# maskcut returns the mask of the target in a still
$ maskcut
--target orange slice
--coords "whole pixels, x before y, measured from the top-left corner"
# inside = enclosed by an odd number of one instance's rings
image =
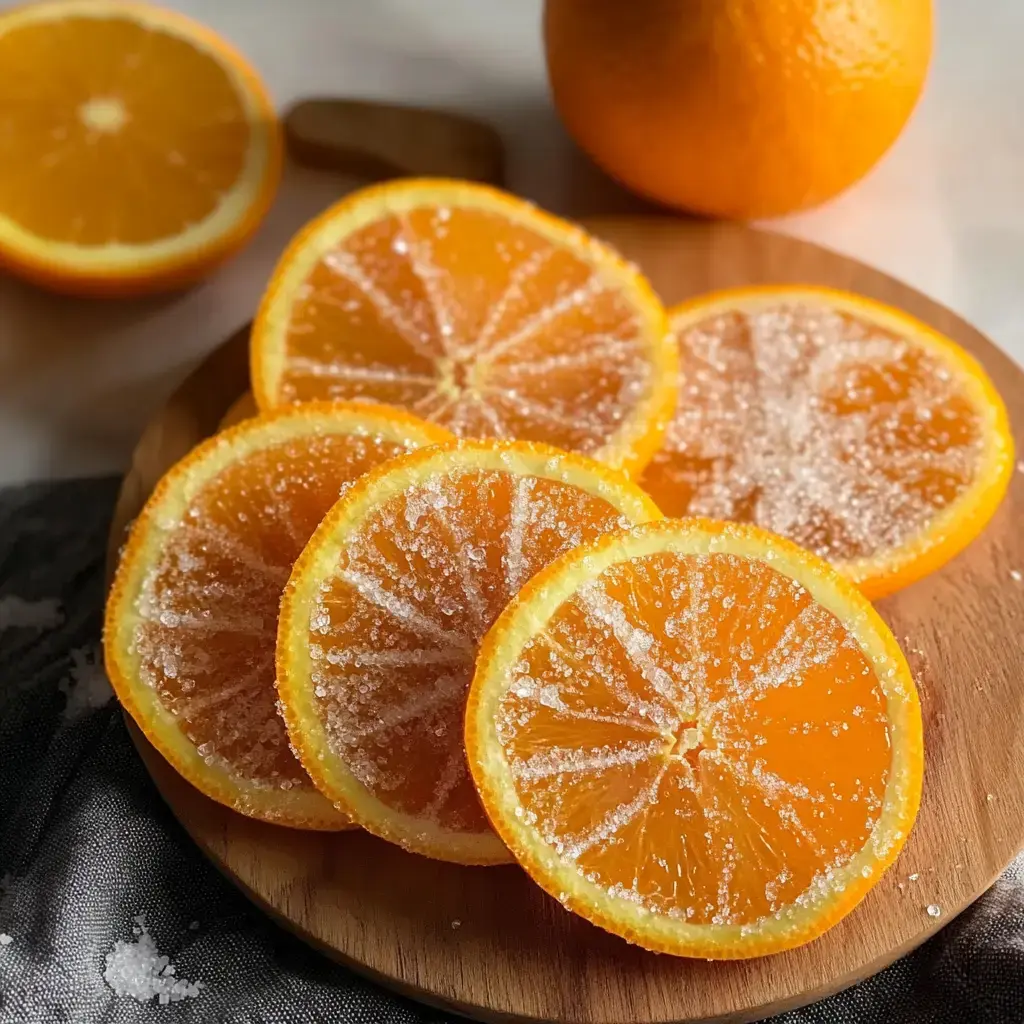
[[[328,508],[364,471],[397,454],[450,437],[443,430],[391,409],[322,403],[249,421],[201,444],[167,473],[134,523],[106,606],[105,655],[108,674],[120,699],[147,737],[178,771],[208,796],[253,817],[298,827],[339,828],[348,823],[314,788],[289,749],[285,727],[276,710],[274,655],[279,599],[296,557]]]
[[[980,366],[955,343],[908,315],[858,295],[809,286],[772,286],[731,290],[699,297],[673,309],[670,318],[681,348],[683,365],[677,413],[660,450],[641,480],[668,516],[698,515],[752,522],[788,537],[832,562],[873,599],[905,586],[944,564],[979,534],[1004,496],[1013,465],[1013,443],[1003,402]]]
[[[411,454],[384,465],[361,480],[323,520],[296,565],[282,602],[278,641],[278,687],[291,740],[306,770],[329,799],[367,829],[414,852],[470,865],[505,862],[510,856],[487,824],[467,771],[462,739],[464,703],[478,643],[512,594],[539,568],[566,550],[615,526],[657,517],[658,511],[640,490],[617,473],[582,457],[527,443],[466,442]]]
[[[252,328],[252,387],[261,409],[318,398],[367,398],[401,406],[464,437],[516,438],[554,444],[634,472],[643,466],[657,447],[675,402],[674,377],[677,357],[660,302],[638,271],[582,230],[495,189],[456,181],[410,179],[377,186],[351,195],[308,225],[294,240],[279,263]]]
[[[466,741],[471,771],[490,821],[529,874],[565,906],[610,931],[654,951],[711,958],[746,958],[794,947],[819,935],[854,907],[897,856],[918,811],[922,776],[922,727],[918,699],[907,663],[887,628],[857,588],[819,558],[757,527],[695,519],[663,521],[608,535],[572,551],[538,574],[511,603],[482,643],[467,706]]]
[[[16,7],[0,14],[0,125],[0,262],[13,272],[57,290],[89,294],[124,294],[156,291],[194,282],[243,246],[269,209],[281,171],[282,147],[277,119],[263,85],[246,60],[213,32],[176,13],[124,0],[56,0]]]

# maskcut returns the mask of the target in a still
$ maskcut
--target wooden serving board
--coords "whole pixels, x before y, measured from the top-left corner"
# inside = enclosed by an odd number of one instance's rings
[[[943,570],[879,604],[908,657],[919,684],[924,711],[927,764],[921,813],[903,854],[859,908],[826,935],[801,949],[749,962],[707,962],[652,955],[602,932],[562,909],[515,868],[461,868],[411,855],[363,833],[304,833],[248,820],[208,800],[180,779],[137,733],[139,749],[166,801],[206,854],[263,909],[325,953],[414,998],[486,1021],[551,1021],[591,1024],[752,1020],[823,997],[877,971],[933,934],[988,887],[1024,842],[1024,748],[1019,735],[1024,689],[1024,585],[1011,578],[1011,570],[1024,569],[1024,474],[1015,473],[1008,498],[981,538]],[[1024,374],[979,333],[948,310],[879,272],[804,242],[736,226],[636,218],[592,222],[589,226],[642,266],[668,304],[712,288],[749,283],[811,282],[851,289],[906,309],[955,339],[978,357],[1004,393],[1024,453]],[[168,466],[214,429],[225,409],[246,389],[246,332],[240,332],[187,380],[142,437],[122,491],[112,535],[112,549],[120,544],[125,526]],[[930,903],[942,908],[938,919],[925,912]]]

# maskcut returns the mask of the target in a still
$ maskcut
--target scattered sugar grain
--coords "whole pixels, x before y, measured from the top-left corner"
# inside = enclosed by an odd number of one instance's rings
[[[4,946],[9,945],[14,941],[13,937],[6,933],[0,933],[0,946]]]
[[[144,912],[134,916],[133,933],[136,937],[135,941],[117,941],[107,957],[103,978],[118,996],[129,996],[144,1003],[155,997],[160,1005],[196,997],[205,986],[201,981],[191,981],[176,977],[176,969],[167,956],[161,954],[146,927]]]
[[[1016,582],[1020,582],[1024,577],[1020,571],[1016,569],[1012,569],[1009,574],[1011,578]]]
[[[72,663],[69,676],[58,682],[58,689],[67,697],[63,715],[65,721],[73,721],[89,711],[103,706],[111,700],[113,692],[104,670],[99,646],[75,649],[70,652]]]
[[[930,917],[937,918],[941,915],[942,911],[940,906],[936,904],[929,904],[926,909],[927,913]]]
[[[0,598],[0,631],[17,628],[41,631],[57,628],[64,622],[64,616],[59,600],[54,598],[38,600],[26,600],[14,594]]]

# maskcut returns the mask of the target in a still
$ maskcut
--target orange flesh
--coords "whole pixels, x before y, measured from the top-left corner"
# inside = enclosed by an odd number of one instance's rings
[[[68,15],[58,21],[26,23],[0,35],[0,123],[0,212],[31,233],[55,241],[95,247],[111,243],[138,244],[175,236],[207,218],[241,177],[252,131],[235,84],[215,58],[170,32],[113,15],[93,17]]]
[[[941,511],[965,493],[975,481],[985,445],[983,423],[962,382],[939,357],[920,345],[862,319],[820,305],[782,302],[760,310],[717,313],[679,330],[682,372],[677,412],[662,445],[640,480],[667,516],[691,515],[754,522],[834,562],[851,561],[901,547],[918,536]]]
[[[315,265],[292,308],[286,336],[286,365],[272,400],[289,404],[312,399],[365,397],[406,408],[465,437],[490,437],[542,441],[590,454],[603,445],[650,387],[650,342],[644,338],[644,328],[619,286],[605,281],[586,260],[533,231],[489,210],[433,207],[387,216],[349,235]]]
[[[274,658],[279,601],[293,563],[326,512],[355,479],[382,461],[408,451],[405,446],[379,438],[322,434],[305,436],[253,452],[224,469],[201,489],[166,542],[158,562],[145,580],[138,603],[140,621],[134,636],[142,680],[153,688],[208,764],[224,766],[237,776],[262,786],[313,788],[289,747],[286,730],[276,710]]]
[[[525,645],[498,709],[497,734],[512,772],[523,815],[562,858],[610,894],[694,924],[750,924],[809,899],[831,874],[864,847],[878,819],[891,762],[885,697],[870,662],[848,630],[798,584],[763,563],[731,555],[657,554],[616,564],[561,606],[543,631]]]
[[[509,473],[478,470],[448,474],[417,485],[380,506],[346,539],[345,553],[323,585],[310,618],[309,641],[317,706],[332,751],[367,790],[385,805],[455,832],[490,832],[468,772],[462,736],[465,701],[479,641],[520,586],[536,571],[567,550],[627,522],[609,503],[568,484]]]

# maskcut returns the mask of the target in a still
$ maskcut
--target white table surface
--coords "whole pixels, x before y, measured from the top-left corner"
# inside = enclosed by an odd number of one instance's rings
[[[1024,364],[1024,137],[1024,4],[1018,0],[938,0],[937,52],[925,97],[897,146],[865,181],[824,209],[773,222],[772,227],[828,246],[876,265],[938,299],[972,321]],[[204,20],[233,40],[259,67],[281,108],[300,97],[319,94],[384,98],[466,111],[492,121],[506,140],[510,188],[568,216],[622,210],[627,200],[577,154],[556,119],[547,95],[539,28],[541,0],[175,0],[171,5]],[[214,278],[187,294],[156,300],[115,303],[63,300],[0,277],[0,483],[111,472],[124,467],[142,424],[199,358],[250,317],[277,255],[293,230],[358,181],[290,170],[276,206],[251,247]]]

